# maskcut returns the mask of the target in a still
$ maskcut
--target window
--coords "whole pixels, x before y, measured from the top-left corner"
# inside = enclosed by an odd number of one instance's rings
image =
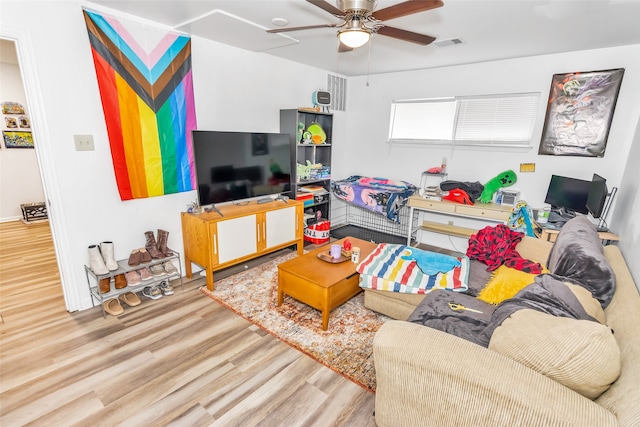
[[[516,94],[464,97],[392,101],[389,143],[408,143],[508,147],[530,147],[539,101],[539,93]]]

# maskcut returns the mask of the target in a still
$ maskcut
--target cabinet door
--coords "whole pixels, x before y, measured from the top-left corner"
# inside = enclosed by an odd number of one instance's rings
[[[256,215],[248,215],[232,219],[219,221],[217,225],[218,234],[217,239],[218,261],[221,264],[238,258],[257,253],[257,220]]]
[[[268,248],[292,241],[296,239],[296,207],[290,207],[266,212],[266,247]]]

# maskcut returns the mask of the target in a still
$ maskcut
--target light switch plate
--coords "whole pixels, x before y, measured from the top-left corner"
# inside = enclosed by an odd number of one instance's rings
[[[95,151],[93,136],[91,135],[74,135],[74,140],[76,151]]]

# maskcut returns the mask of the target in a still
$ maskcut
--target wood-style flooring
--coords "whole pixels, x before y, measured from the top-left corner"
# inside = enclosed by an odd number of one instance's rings
[[[66,312],[48,223],[26,224],[16,221],[0,224],[0,426],[112,426],[116,425],[149,426],[161,425],[186,426],[374,426],[374,395],[285,344],[203,295],[197,288],[205,283],[201,276],[185,283],[183,290],[174,280],[175,294],[154,301],[141,296],[142,304],[135,308],[126,307],[123,316],[103,318],[100,306],[74,313]]]

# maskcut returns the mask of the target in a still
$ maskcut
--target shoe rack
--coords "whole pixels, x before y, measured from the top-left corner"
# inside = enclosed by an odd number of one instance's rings
[[[181,287],[183,290],[183,276],[181,268],[180,255],[176,250],[169,249],[174,255],[162,258],[154,259],[150,262],[134,266],[128,265],[128,259],[117,260],[118,269],[102,275],[96,275],[89,266],[84,265],[87,281],[92,298],[92,303],[94,307],[96,300],[102,308],[103,317],[106,317],[103,303],[111,299],[116,298],[125,293],[130,292],[138,292],[148,286],[156,285],[165,280],[169,280],[179,278]],[[115,277],[121,274],[123,275],[131,271],[147,268],[170,261],[177,260],[177,272],[172,275],[154,276],[151,280],[143,281],[139,285],[130,286],[128,285],[120,289],[115,289]],[[110,278],[110,291],[105,293],[101,293],[99,287],[99,282],[105,278]]]

